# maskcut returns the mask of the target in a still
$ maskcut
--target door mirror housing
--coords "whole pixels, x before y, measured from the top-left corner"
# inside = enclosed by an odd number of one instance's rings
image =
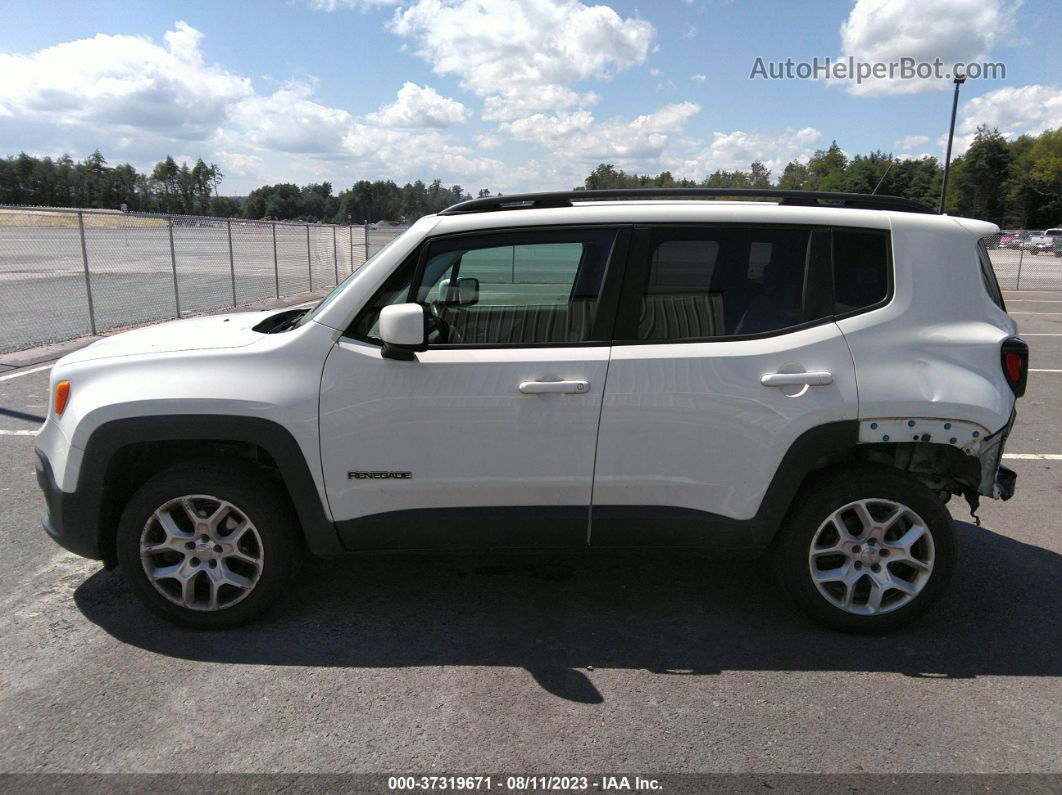
[[[462,307],[475,305],[479,302],[480,283],[479,279],[474,277],[462,277],[457,279],[455,283],[448,279],[443,280],[440,285],[440,292],[446,304]]]
[[[379,322],[380,337],[383,344],[382,357],[408,361],[415,360],[414,353],[428,350],[428,315],[424,306],[414,303],[388,305],[380,311]]]

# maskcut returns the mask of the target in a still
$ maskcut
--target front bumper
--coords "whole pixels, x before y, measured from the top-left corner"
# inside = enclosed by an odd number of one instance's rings
[[[37,481],[44,495],[47,511],[42,520],[43,528],[54,541],[67,550],[83,557],[97,560],[102,559],[98,528],[77,492],[71,493],[62,491],[57,484],[50,464],[45,454],[39,449],[35,449],[37,461],[35,465]]]

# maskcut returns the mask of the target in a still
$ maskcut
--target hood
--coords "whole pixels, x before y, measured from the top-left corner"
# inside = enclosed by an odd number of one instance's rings
[[[253,326],[270,316],[269,312],[256,311],[186,319],[149,326],[109,336],[64,357],[64,362],[79,362],[111,357],[244,347],[262,339],[264,335],[253,330]]]

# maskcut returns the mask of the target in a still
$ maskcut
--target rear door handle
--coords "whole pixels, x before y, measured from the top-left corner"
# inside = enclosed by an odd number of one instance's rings
[[[763,375],[760,380],[762,385],[771,387],[794,386],[816,386],[832,384],[833,380],[832,372],[824,371],[815,371],[800,373],[772,373]]]
[[[562,394],[584,394],[589,392],[590,386],[589,381],[579,380],[569,380],[567,381],[525,381],[520,383],[518,389],[522,394],[547,394],[551,393]]]

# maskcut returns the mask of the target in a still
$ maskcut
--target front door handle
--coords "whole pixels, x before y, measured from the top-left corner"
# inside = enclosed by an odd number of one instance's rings
[[[760,380],[762,385],[771,387],[794,386],[818,386],[832,384],[833,380],[832,372],[824,371],[815,371],[800,373],[772,373],[763,375]]]
[[[522,394],[584,394],[589,392],[590,386],[589,382],[584,380],[570,380],[566,381],[525,381],[520,383],[518,389]]]

